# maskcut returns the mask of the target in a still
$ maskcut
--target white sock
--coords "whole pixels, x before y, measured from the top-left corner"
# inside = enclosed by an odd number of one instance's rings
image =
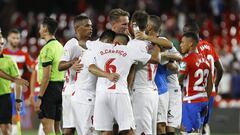
[[[18,135],[18,128],[16,124],[12,124],[12,134],[10,135]]]
[[[44,130],[43,132],[43,127],[42,123],[40,123],[38,131],[38,135],[45,135]]]

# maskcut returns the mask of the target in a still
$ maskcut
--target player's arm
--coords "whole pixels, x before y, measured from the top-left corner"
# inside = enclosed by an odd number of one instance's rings
[[[221,59],[217,60],[214,64],[214,65],[216,69],[216,77],[215,84],[216,92],[218,92],[218,86],[222,78],[222,77],[224,70],[223,66],[220,60]]]
[[[213,81],[211,71],[208,76],[207,81],[206,91],[209,99],[210,99],[212,92],[213,85]]]
[[[51,64],[47,64],[50,62],[46,63],[43,63],[43,72],[42,76],[43,74],[42,78],[44,79],[41,80],[40,91],[39,93],[37,102],[35,108],[36,111],[40,111],[40,106],[42,102],[43,101],[41,101],[44,94],[49,83],[51,74],[52,65]]]
[[[51,73],[52,65],[44,65],[44,62],[43,65],[43,79],[41,81],[40,89],[39,96],[43,96],[50,80]]]
[[[183,86],[183,82],[186,77],[186,75],[182,73],[179,73],[178,77],[179,83],[182,87]]]
[[[77,71],[81,68],[82,68],[82,67],[79,60],[77,59],[79,58],[74,58],[73,60],[67,61],[60,61],[60,62],[58,66],[58,70],[60,71],[64,71],[72,67]]]
[[[160,47],[156,46],[155,45],[153,52],[151,53],[151,57],[148,62],[149,63],[155,64],[159,64],[161,60]]]
[[[128,85],[128,89],[131,90],[132,90],[133,83],[135,78],[136,70],[136,64],[133,64],[130,69],[127,79]]]
[[[136,39],[145,40],[147,40],[153,43],[154,44],[156,44],[167,49],[171,49],[172,47],[172,42],[165,38],[160,38],[152,36],[147,35],[143,32],[140,31],[136,33]]]
[[[21,78],[11,76],[5,73],[4,71],[0,70],[0,77],[7,80],[11,81],[19,85],[27,87],[29,86],[29,82],[28,81]]]
[[[29,99],[31,104],[34,105],[34,99],[35,93],[34,95],[35,89],[35,87],[37,75],[37,71],[34,69],[31,75],[30,84],[30,94]]]
[[[175,61],[181,61],[182,60],[182,56],[178,53],[166,52],[162,52],[161,55],[162,60],[163,59]]]
[[[89,65],[89,69],[88,67],[89,72],[90,72],[96,76],[101,77],[107,78],[108,79],[113,82],[117,82],[120,76],[118,75],[120,74],[114,73],[109,73],[104,71],[98,67],[94,64]]]
[[[169,61],[166,65],[168,70],[169,70],[175,73],[178,73],[179,69],[179,65],[174,61]]]
[[[180,64],[180,71],[178,75],[178,77],[179,83],[181,87],[183,86],[183,82],[184,80],[187,76],[189,72],[189,68],[187,62],[183,60]]]
[[[22,89],[20,85],[18,84],[15,85],[16,91],[15,92],[16,98],[15,103],[16,101],[16,110],[19,111],[20,111],[21,107],[21,105],[22,99],[21,101],[22,93]],[[20,76],[18,76],[16,77],[20,79]]]
[[[27,53],[25,53],[26,63],[27,69],[28,67],[29,72],[32,72],[34,68],[33,67],[34,62],[33,61],[29,54]]]

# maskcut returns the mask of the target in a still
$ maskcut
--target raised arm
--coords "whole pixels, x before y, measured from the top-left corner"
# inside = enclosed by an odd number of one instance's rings
[[[162,52],[161,55],[162,58],[168,60],[177,61],[181,61],[182,60],[182,56],[178,53],[166,52]]]
[[[156,44],[167,49],[171,49],[172,47],[172,42],[165,38],[160,38],[152,36],[147,35],[143,32],[140,31],[136,33],[136,39],[145,40],[147,40],[153,43],[154,44]]]

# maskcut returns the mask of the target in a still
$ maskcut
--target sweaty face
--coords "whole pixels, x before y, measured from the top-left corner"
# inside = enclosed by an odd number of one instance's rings
[[[183,37],[181,41],[180,48],[181,49],[181,53],[185,54],[189,52],[191,45],[192,47],[193,42],[191,38]]]
[[[126,34],[128,34],[128,28],[129,20],[128,16],[120,16],[119,19],[118,19],[112,23],[112,30],[117,33]]]
[[[1,55],[4,47],[4,41],[3,37],[0,36],[0,53]]]
[[[20,34],[16,33],[10,33],[8,36],[8,43],[13,47],[18,47],[18,46],[20,43]]]
[[[80,36],[79,37],[83,38],[87,38],[87,39],[91,38],[92,34],[92,24],[91,20],[87,19],[82,21],[76,26],[76,34]]]

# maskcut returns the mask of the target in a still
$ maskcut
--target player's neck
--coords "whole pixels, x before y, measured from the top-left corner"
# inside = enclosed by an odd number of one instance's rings
[[[192,53],[198,53],[197,49],[195,48],[197,47],[194,47],[190,49],[189,54]]]
[[[13,51],[17,51],[18,49],[18,47],[17,46],[13,46],[9,44],[8,46],[9,50]]]
[[[80,46],[85,49],[87,49],[86,44],[86,40],[78,40],[78,42],[79,46]]]
[[[52,39],[55,39],[55,36],[51,35],[46,35],[44,38],[45,41],[47,42]]]

